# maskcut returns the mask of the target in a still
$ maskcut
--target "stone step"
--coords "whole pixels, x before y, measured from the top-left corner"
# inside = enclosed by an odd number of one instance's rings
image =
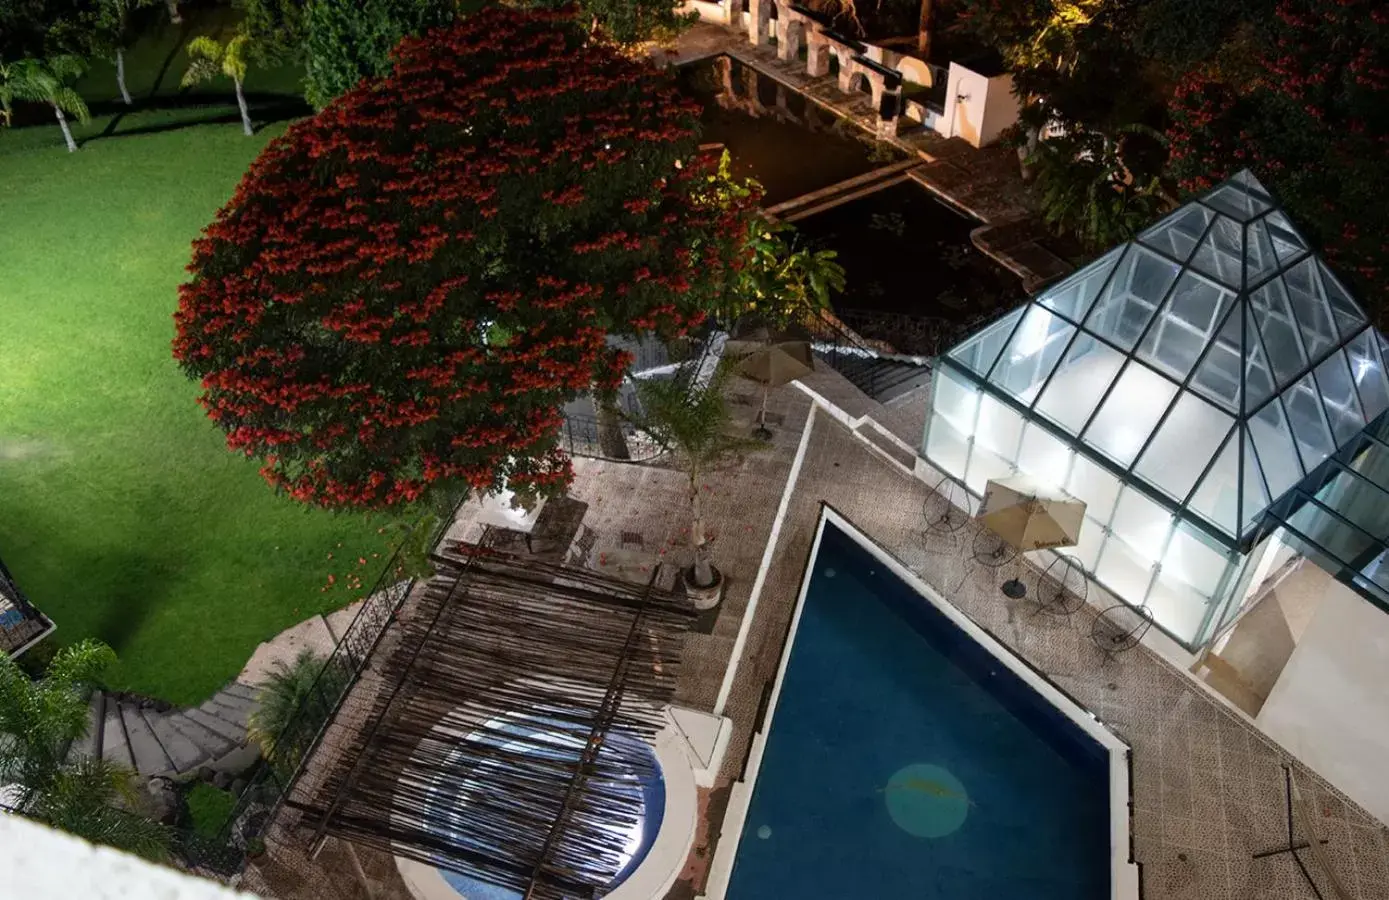
[[[242,745],[246,739],[246,731],[244,727],[238,725],[202,708],[188,708],[182,713],[190,722],[211,732],[236,745]]]
[[[168,722],[165,714],[156,713],[142,709],[141,713],[150,730],[177,772],[182,773],[189,771],[207,761],[211,753],[189,738]]]
[[[188,714],[198,710],[186,710],[166,715],[165,721],[194,743],[201,747],[211,759],[217,759],[239,746],[240,742],[233,737],[237,732],[229,726],[227,736],[197,721]]]
[[[234,694],[230,694],[224,691],[215,695],[199,707],[202,711],[220,718],[245,730],[247,723],[250,714],[254,708],[252,702]]]
[[[118,706],[137,773],[147,776],[166,773],[174,768],[172,761],[155,736],[138,705],[123,703]]]
[[[134,768],[134,761],[131,755],[127,738],[122,721],[118,704],[113,698],[105,704],[102,731],[103,758],[114,764],[129,768]]]
[[[250,685],[238,681],[234,681],[226,686],[220,694],[235,696],[254,703],[258,702],[258,689]]]
[[[104,693],[99,691],[94,691],[89,702],[87,728],[85,735],[73,743],[68,757],[84,756],[97,759],[102,753],[105,712]]]

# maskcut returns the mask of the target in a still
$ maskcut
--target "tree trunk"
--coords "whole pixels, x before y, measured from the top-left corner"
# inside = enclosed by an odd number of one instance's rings
[[[246,101],[243,93],[242,82],[239,80],[234,80],[236,96],[242,120],[244,133],[248,137],[254,135],[254,132]]]
[[[65,115],[62,109],[55,104],[54,107],[56,117],[59,123],[69,152],[75,152],[79,149],[73,137]]]
[[[1020,167],[1020,175],[1023,182],[1028,184],[1032,181],[1034,174],[1027,161],[1037,150],[1039,142],[1039,129],[1028,126],[1025,130],[1025,144],[1018,148],[1018,152]]]
[[[124,103],[128,106],[134,104],[127,87],[125,73],[124,53],[123,48],[117,47],[116,52],[116,75],[119,89]]]
[[[921,60],[929,62],[929,56],[931,47],[935,0],[920,0],[919,24],[917,45],[918,55]]]
[[[698,480],[699,473],[698,468],[692,465],[690,470],[689,493],[692,517],[691,543],[693,552],[693,583],[695,587],[709,587],[715,582],[704,533],[704,527],[702,515],[702,502],[699,491]]]
[[[180,13],[178,0],[165,0],[170,17],[171,22],[175,24],[182,24],[182,18]]]
[[[630,460],[631,456],[625,433],[622,428],[621,414],[618,408],[615,394],[601,395],[596,391],[592,398],[596,410],[599,446],[602,454],[607,458],[619,460]]]

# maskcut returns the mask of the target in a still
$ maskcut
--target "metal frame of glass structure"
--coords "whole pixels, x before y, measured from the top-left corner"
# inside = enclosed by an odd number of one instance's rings
[[[1239,583],[1244,556],[1283,514],[1292,516],[1291,498],[1310,494],[1305,485],[1389,409],[1388,344],[1254,176],[1240,173],[975,334],[940,359],[923,446],[924,456],[980,494],[984,481],[1020,469],[1086,499],[1094,533],[1075,550],[1094,577],[1128,602],[1146,602],[1157,590],[1179,590],[1177,578],[1164,578],[1163,569],[1189,570],[1179,589],[1198,593],[1172,602],[1164,629],[1191,647],[1211,630],[1213,612]],[[1112,535],[1118,535],[1133,565],[1105,564]],[[1145,559],[1151,576],[1141,584]]]

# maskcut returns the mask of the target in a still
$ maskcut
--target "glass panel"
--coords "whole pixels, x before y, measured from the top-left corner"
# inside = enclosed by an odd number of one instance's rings
[[[969,446],[966,436],[955,428],[947,419],[937,415],[932,415],[926,437],[925,455],[930,462],[944,473],[962,480],[966,475]]]
[[[1165,571],[1159,571],[1146,602],[1157,624],[1182,641],[1194,642],[1211,601],[1189,586],[1175,579],[1166,577]]]
[[[1365,427],[1365,422],[1344,352],[1338,350],[1315,370],[1316,383],[1336,447],[1343,446]]]
[[[1033,305],[1028,307],[1026,314],[995,366],[988,380],[1029,405],[1060,357],[1076,328],[1042,307]]]
[[[949,420],[957,430],[969,435],[974,430],[980,393],[977,387],[961,376],[955,373],[947,366],[938,366],[935,371],[935,376],[932,387],[932,406],[935,412]]]
[[[1190,508],[1207,520],[1232,536],[1237,535],[1239,462],[1237,439],[1231,438],[1226,441],[1215,464],[1206,475],[1190,501]]]
[[[1096,571],[1096,577],[1120,599],[1133,605],[1141,605],[1146,598],[1147,590],[1153,574],[1153,563],[1140,557],[1119,538],[1111,535],[1104,544]]]
[[[1101,523],[1091,518],[1087,514],[1082,525],[1077,546],[1059,551],[1074,556],[1086,571],[1093,572],[1096,566],[1100,550],[1108,534]]]
[[[1389,535],[1389,492],[1352,473],[1341,470],[1315,495],[1321,503],[1372,535]]]
[[[1243,518],[1241,529],[1256,521],[1264,512],[1272,502],[1268,489],[1262,461],[1255,452],[1251,436],[1246,432],[1243,443],[1243,482],[1241,514]]]
[[[1126,486],[1120,496],[1111,525],[1111,530],[1120,536],[1135,549],[1138,554],[1152,561],[1157,561],[1172,525],[1172,513],[1131,486]]]
[[[1163,560],[1163,577],[1171,576],[1194,588],[1206,597],[1215,597],[1231,565],[1231,560],[1225,552],[1213,548],[1187,525],[1179,522],[1173,533]]]
[[[1024,432],[1019,457],[1019,468],[1041,484],[1060,486],[1065,484],[1073,454],[1070,448],[1038,424],[1029,423]]]
[[[1135,470],[1139,475],[1179,502],[1184,500],[1219,449],[1234,423],[1232,417],[1191,393],[1183,393],[1177,400],[1170,414],[1160,425],[1148,447],[1143,453]]]
[[[1247,426],[1270,494],[1274,499],[1280,497],[1304,476],[1281,404],[1275,401],[1267,404],[1254,416],[1248,420]],[[1244,514],[1247,522],[1250,513],[1246,507]]]
[[[981,399],[978,420],[974,433],[976,446],[982,446],[995,453],[1005,461],[1012,463],[1016,461],[1024,421],[1019,414],[992,396],[986,394]]]
[[[1275,279],[1249,295],[1250,317],[1257,322],[1269,362],[1277,378],[1277,383],[1281,386],[1299,376],[1307,367],[1307,358],[1304,354],[1282,279]]]
[[[1061,426],[1069,433],[1078,435],[1098,404],[1104,393],[1117,376],[1124,363],[1124,356],[1085,332],[1081,332],[1075,339],[1052,379],[1033,408]]]
[[[960,362],[964,366],[982,377],[987,375],[1027,307],[1023,307],[1008,314],[968,339],[949,352],[949,357]]]
[[[1263,221],[1267,224],[1269,236],[1280,263],[1285,266],[1308,249],[1306,242],[1281,212],[1273,211]]]
[[[1178,266],[1136,245],[1131,245],[1101,296],[1094,305],[1084,325],[1088,330],[1109,340],[1126,351],[1131,351],[1180,271]]]
[[[1116,475],[1082,455],[1076,454],[1070,475],[1066,485],[1066,492],[1087,503],[1087,514],[1106,526],[1110,520],[1121,485]]]
[[[1308,355],[1314,359],[1338,343],[1338,334],[1314,271],[1312,260],[1308,259],[1285,272],[1281,280],[1285,295],[1289,301]]]
[[[1122,465],[1128,466],[1140,451],[1177,391],[1175,384],[1142,365],[1131,361],[1125,369],[1083,436],[1086,443],[1100,450]]]
[[[1367,421],[1372,421],[1389,407],[1389,381],[1375,344],[1373,333],[1367,330],[1351,340],[1346,349],[1347,357],[1360,398],[1363,412]]]
[[[1304,471],[1310,472],[1323,460],[1335,450],[1336,445],[1333,441],[1318,394],[1316,382],[1309,373],[1281,396],[1302,459]]]
[[[1236,222],[1226,217],[1218,217],[1193,255],[1189,264],[1205,274],[1237,290],[1243,289],[1243,228]]]
[[[1201,199],[1205,203],[1220,211],[1232,216],[1244,223],[1257,215],[1271,208],[1271,199],[1263,188],[1251,176],[1246,180],[1241,179],[1240,175],[1236,175]]]
[[[1265,220],[1259,220],[1252,223],[1246,230],[1245,265],[1245,285],[1252,285],[1278,269],[1278,260],[1272,246]]]
[[[1379,542],[1358,528],[1326,511],[1314,501],[1308,501],[1288,519],[1288,526],[1344,564],[1353,564],[1360,559],[1373,555],[1381,546]]]
[[[977,495],[983,495],[988,480],[1004,478],[1013,473],[1013,466],[996,455],[976,444],[972,449],[966,476],[966,486]]]
[[[1199,204],[1193,203],[1179,209],[1140,235],[1139,240],[1181,261],[1185,262],[1203,234],[1214,213]]]
[[[1343,339],[1369,323],[1362,311],[1332,272],[1328,269],[1324,263],[1318,260],[1317,265],[1326,296]]]
[[[1241,332],[1246,318],[1244,306],[1236,306],[1227,317],[1204,359],[1200,364],[1188,385],[1234,414],[1240,410],[1240,393],[1244,379],[1241,374],[1244,342]],[[1268,385],[1268,394],[1272,391],[1271,381]]]
[[[1184,380],[1211,339],[1234,300],[1234,294],[1189,271],[1183,273],[1156,321],[1148,331],[1138,351],[1139,356],[1179,380]]]
[[[1243,410],[1247,414],[1274,394],[1275,387],[1273,374],[1268,363],[1267,355],[1256,330],[1254,311],[1247,302],[1245,306],[1244,375],[1242,380]]]
[[[1119,246],[1059,284],[1045,291],[1035,301],[1077,323],[1082,321],[1123,251]]]

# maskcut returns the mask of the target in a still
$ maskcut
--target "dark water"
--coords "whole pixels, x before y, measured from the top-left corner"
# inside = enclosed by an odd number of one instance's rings
[[[1110,895],[1108,758],[1101,746],[860,547],[828,526],[817,557],[727,892],[729,900],[884,898],[927,900],[1106,900]]]
[[[905,158],[893,148],[879,145],[851,123],[844,122],[780,83],[724,55],[682,67],[678,75],[685,89],[705,105],[701,143],[723,143],[731,155],[735,175],[755,178],[765,189],[764,205],[771,206]]]
[[[798,231],[814,245],[835,250],[847,274],[846,292],[835,301],[836,308],[945,318],[964,326],[982,317],[991,317],[1015,305],[1026,297],[1018,278],[975,248],[968,235],[978,223],[954,211],[917,184],[907,181],[795,222]]]

